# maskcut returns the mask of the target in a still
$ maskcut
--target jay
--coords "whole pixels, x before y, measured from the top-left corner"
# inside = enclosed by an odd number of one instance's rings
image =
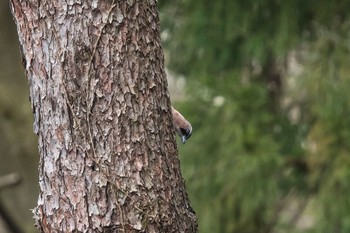
[[[192,131],[192,127],[190,123],[176,110],[172,107],[172,113],[174,126],[177,133],[180,137],[183,144],[191,137]]]

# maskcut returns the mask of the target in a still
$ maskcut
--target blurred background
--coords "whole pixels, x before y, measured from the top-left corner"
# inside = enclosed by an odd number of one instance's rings
[[[20,55],[19,45],[16,27],[9,8],[9,1],[0,1],[0,108],[0,233],[6,233],[37,232],[34,227],[34,223],[30,209],[35,208],[38,192],[38,174],[37,172],[38,160],[37,138],[32,129],[33,122],[33,118],[29,100],[29,90],[25,76]]]
[[[350,0],[284,0],[215,0],[177,0],[159,0],[159,5],[163,44],[173,105],[193,124],[193,135],[185,145],[179,145],[182,169],[192,205],[199,216],[200,233],[350,233],[350,25]],[[6,1],[0,1],[0,137],[0,233],[9,232],[7,218],[17,227],[16,232],[35,232],[30,209],[36,205],[37,193],[37,170],[38,156],[36,138],[32,131],[32,115],[28,98],[28,86],[21,63],[15,26]]]

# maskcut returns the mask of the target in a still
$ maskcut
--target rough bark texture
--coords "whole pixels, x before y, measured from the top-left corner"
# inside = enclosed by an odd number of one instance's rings
[[[72,0],[11,0],[11,6],[17,26],[30,88],[30,96],[34,117],[34,131],[38,135],[40,155],[39,174],[40,193],[37,206],[34,212],[40,232],[197,232],[197,223],[195,215],[189,204],[180,170],[172,124],[170,105],[159,33],[157,6],[155,0],[94,0],[90,1]]]

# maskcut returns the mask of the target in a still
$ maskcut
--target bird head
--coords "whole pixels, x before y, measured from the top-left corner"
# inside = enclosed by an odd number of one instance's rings
[[[191,137],[192,133],[192,128],[186,128],[188,129],[180,128],[181,134],[182,134],[181,136],[181,140],[184,145],[186,141]]]
[[[190,123],[177,111],[172,107],[172,112],[174,127],[177,133],[180,137],[183,144],[191,137],[192,133],[192,127]]]

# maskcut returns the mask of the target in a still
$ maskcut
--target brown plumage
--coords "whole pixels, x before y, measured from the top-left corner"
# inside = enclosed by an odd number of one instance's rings
[[[172,113],[174,125],[175,129],[177,133],[180,137],[183,144],[191,137],[192,131],[192,127],[190,123],[176,110],[172,107]]]

